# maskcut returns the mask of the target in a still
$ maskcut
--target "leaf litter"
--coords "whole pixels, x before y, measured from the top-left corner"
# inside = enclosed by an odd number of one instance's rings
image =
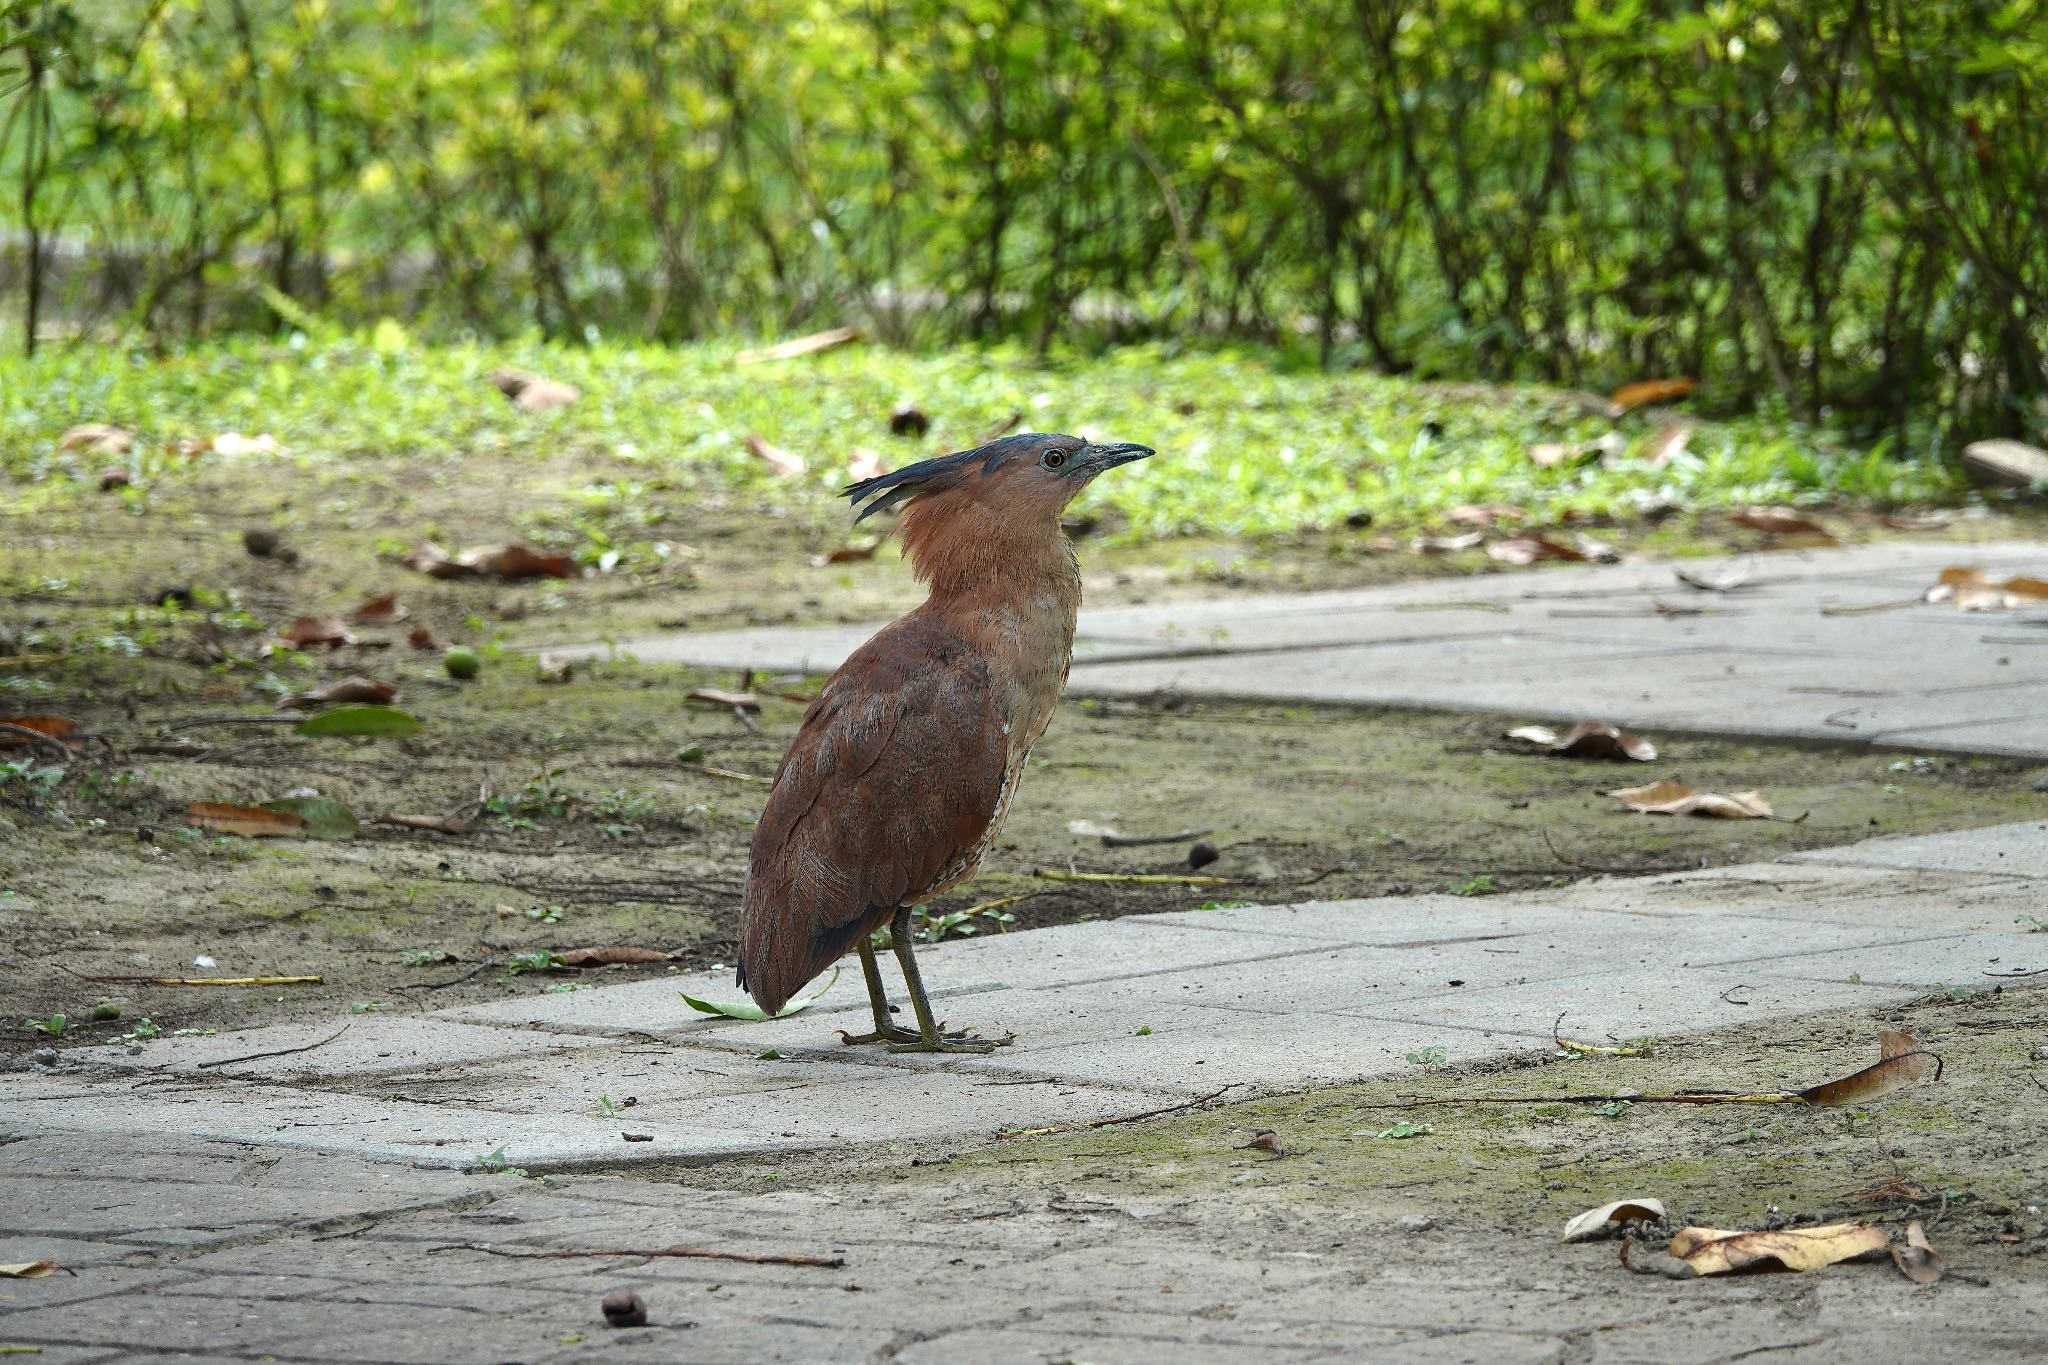
[[[1923,593],[1921,601],[1929,603],[1952,602],[1958,610],[1969,612],[2000,611],[2048,604],[2048,580],[2029,576],[2016,576],[2000,580],[1989,575],[1979,566],[1952,566],[1942,570],[1936,582]]]
[[[1643,786],[1611,790],[1605,794],[1619,800],[1631,810],[1648,814],[1693,815],[1727,819],[1778,819],[1767,800],[1758,791],[1744,791],[1727,794],[1699,793],[1672,779],[1666,778]]]
[[[1534,725],[1523,726],[1507,732],[1507,737],[1539,746],[1552,756],[1648,762],[1656,759],[1658,752],[1653,742],[1601,721],[1588,720],[1577,723],[1561,736],[1549,727]]]

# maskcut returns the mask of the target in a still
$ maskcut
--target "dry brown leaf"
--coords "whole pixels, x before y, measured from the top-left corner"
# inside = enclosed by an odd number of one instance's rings
[[[397,602],[394,593],[388,593],[366,601],[351,613],[351,619],[359,623],[376,625],[397,624],[410,618],[409,610]]]
[[[1544,726],[1525,726],[1508,732],[1508,737],[1523,740],[1543,746],[1551,754],[1564,757],[1651,761],[1657,757],[1657,750],[1652,742],[1601,721],[1583,721],[1576,724],[1561,737],[1554,731]]]
[[[802,456],[772,444],[757,434],[749,433],[745,439],[746,446],[752,454],[766,463],[778,477],[794,478],[803,474],[808,466]]]
[[[1942,570],[1936,583],[1926,590],[1921,600],[1932,603],[1951,600],[1959,610],[1978,612],[2020,608],[2048,601],[2048,581],[2026,576],[2017,576],[2002,580],[1990,577],[1979,566],[1953,566]]]
[[[1618,1200],[1584,1212],[1570,1219],[1565,1226],[1562,1240],[1568,1243],[1588,1241],[1602,1235],[1614,1226],[1627,1221],[1640,1220],[1656,1221],[1665,1217],[1666,1211],[1663,1203],[1655,1198]]]
[[[103,472],[98,478],[98,487],[101,492],[112,491],[132,485],[132,478],[128,471],[121,469],[110,469]]]
[[[1909,1222],[1906,1229],[1906,1245],[1891,1244],[1888,1249],[1895,1266],[1910,1280],[1919,1285],[1930,1285],[1944,1278],[1948,1272],[1945,1260],[1930,1246],[1921,1221],[1916,1219]]]
[[[505,396],[523,409],[536,412],[544,412],[574,404],[581,396],[581,391],[572,385],[549,379],[531,372],[509,367],[503,367],[491,373],[491,380]]]
[[[59,451],[83,451],[90,454],[112,456],[126,454],[132,448],[135,433],[128,429],[107,423],[82,423],[68,429],[59,437]]]
[[[537,657],[537,671],[540,682],[554,684],[563,684],[572,680],[575,660],[571,657],[544,652]]]
[[[572,949],[555,954],[563,966],[576,967],[623,964],[665,963],[674,960],[674,954],[649,948],[620,945]]]
[[[430,541],[421,541],[398,560],[404,566],[437,578],[458,578],[475,576],[474,569],[459,564],[437,543]]]
[[[1890,1241],[1886,1230],[1859,1222],[1811,1228],[1768,1231],[1735,1231],[1690,1227],[1681,1230],[1671,1241],[1668,1251],[1703,1276],[1753,1268],[1807,1271],[1884,1250]]]
[[[578,576],[575,558],[571,553],[538,551],[517,542],[500,546],[471,548],[459,555],[456,562],[484,575],[513,580],[546,577],[569,579]]]
[[[1645,451],[1644,460],[1652,466],[1662,466],[1686,452],[1693,429],[1684,423],[1673,423],[1663,428],[1651,441]]]
[[[1731,514],[1731,521],[1771,537],[1773,546],[1784,548],[1817,547],[1833,546],[1840,543],[1834,534],[1818,523],[1792,509],[1781,507],[1747,507]]]
[[[1477,548],[1484,542],[1484,532],[1475,531],[1453,536],[1418,536],[1411,540],[1409,548],[1414,554],[1456,553]]]
[[[710,687],[697,687],[686,693],[686,699],[706,702],[717,705],[738,707],[744,710],[758,711],[761,705],[758,697],[750,692],[736,692]]]
[[[1454,507],[1445,513],[1445,520],[1453,524],[1485,528],[1490,528],[1499,520],[1524,520],[1528,514],[1526,510],[1517,506],[1502,504],[1480,504]]]
[[[1616,547],[1582,532],[1574,534],[1573,545],[1586,560],[1598,563],[1619,563],[1622,557],[1621,553]]]
[[[1623,386],[1609,395],[1608,416],[1619,417],[1644,406],[1672,401],[1683,397],[1693,391],[1697,384],[1696,379],[1679,377],[1634,382]]]
[[[879,538],[869,537],[849,542],[824,554],[813,556],[809,562],[814,567],[825,567],[830,565],[872,559],[881,542]]]
[[[1738,792],[1727,795],[1697,794],[1682,784],[1667,778],[1645,786],[1613,790],[1605,793],[1621,801],[1631,809],[1640,812],[1679,815],[1696,815],[1735,819],[1770,818],[1775,813],[1760,793],[1754,791]]]
[[[1880,1030],[1880,1061],[1847,1076],[1798,1092],[1808,1103],[1821,1106],[1836,1106],[1864,1103],[1919,1081],[1925,1076],[1930,1062],[1934,1063],[1936,1080],[1940,1077],[1941,1063],[1939,1058],[1921,1049],[1909,1034],[1901,1030]]]
[[[41,1260],[36,1262],[5,1264],[0,1264],[0,1278],[20,1278],[25,1279],[42,1278],[52,1275],[58,1267],[53,1260]]]
[[[855,483],[878,477],[887,471],[880,452],[864,447],[855,447],[847,469],[847,481]]]
[[[355,643],[356,639],[339,618],[330,616],[322,617],[305,616],[297,619],[279,635],[280,641],[296,649],[319,647],[336,648]]]
[[[186,818],[193,827],[248,837],[299,837],[304,831],[308,822],[299,815],[266,808],[200,801],[191,803],[186,809]]]
[[[1513,537],[1488,545],[1486,551],[1489,557],[1499,562],[1515,565],[1525,565],[1546,559],[1556,559],[1578,561],[1587,557],[1578,550],[1564,545],[1532,532],[1524,532]]]
[[[735,363],[742,365],[795,358],[827,351],[858,341],[861,335],[857,329],[842,327],[811,334],[764,348],[741,351],[735,357]]]
[[[57,741],[67,747],[78,748],[84,744],[86,736],[76,722],[64,717],[45,715],[0,715],[0,723],[35,732]],[[32,742],[19,735],[0,733],[0,748],[11,748]]]
[[[398,689],[391,684],[353,675],[315,689],[285,697],[278,702],[278,709],[308,709],[330,703],[362,703],[381,704],[397,699]]]
[[[408,635],[408,643],[414,649],[442,651],[448,648],[448,642],[426,626],[417,626]]]

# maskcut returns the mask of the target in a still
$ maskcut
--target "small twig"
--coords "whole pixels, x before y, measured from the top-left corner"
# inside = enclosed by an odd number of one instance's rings
[[[1652,1055],[1651,1049],[1629,1045],[1603,1045],[1583,1043],[1562,1038],[1559,1032],[1562,1022],[1569,1011],[1562,1011],[1553,1024],[1553,1043],[1562,1051],[1591,1056],[1632,1057],[1644,1057]]]
[[[841,1257],[746,1253],[674,1246],[656,1249],[571,1249],[527,1251],[503,1249],[479,1243],[442,1244],[427,1249],[430,1253],[455,1250],[467,1250],[500,1257],[524,1259],[576,1258],[593,1257],[652,1258],[668,1257],[733,1261],[751,1264],[769,1264],[839,1268],[845,1266],[845,1259]]]
[[[1752,1003],[1746,1000],[1738,1000],[1729,998],[1735,992],[1753,989],[1749,983],[1738,983],[1723,991],[1720,995],[1721,1000],[1732,1005],[1741,1006],[1746,1006]]]
[[[197,1064],[200,1069],[208,1069],[310,1051],[335,1041],[352,1027],[354,1021],[350,1020],[332,1034],[309,1044],[224,1059],[202,1061]]]
[[[1033,875],[1044,879],[1064,881],[1123,884],[1161,884],[1203,886],[1235,885],[1234,879],[1200,875],[1174,874],[1119,874],[1037,869]]]
[[[97,983],[132,984],[175,986],[224,986],[247,987],[313,984],[323,984],[324,978],[318,975],[194,978],[141,975],[91,975],[79,973],[56,963],[60,970],[81,980]]]
[[[1131,847],[1188,842],[1206,837],[1213,831],[1209,827],[1154,835],[1127,834],[1114,831],[1105,831],[1099,835],[1101,844],[1106,847]]]
[[[1629,868],[1619,866],[1585,862],[1563,853],[1556,845],[1547,829],[1538,829],[1543,841],[1553,856],[1563,863],[1576,869],[1608,875],[1632,876],[1641,875],[1652,875],[1683,870],[1685,865]]]
[[[2012,979],[2048,975],[2048,968],[2030,970],[2022,969],[2006,972],[1983,971],[1984,976],[2002,979]]]
[[[752,734],[758,737],[765,734],[762,728],[753,718],[744,706],[736,704],[731,708],[734,715]]]
[[[1206,1095],[1176,1104],[1139,1113],[1088,1122],[1085,1127],[1096,1129],[1130,1123],[1185,1110],[1214,1100],[1236,1086],[1233,1082]]]
[[[964,915],[972,915],[1008,906],[1034,897],[1053,893],[1049,889],[1018,894],[988,901],[971,906],[957,913]]]
[[[438,982],[399,985],[393,988],[400,991],[417,990],[439,990],[471,980],[486,970],[496,965],[495,960],[487,958],[476,967],[458,977]]]
[[[63,760],[68,761],[76,757],[74,751],[54,737],[32,728],[0,721],[0,735],[8,735],[42,748]]]
[[[717,767],[701,763],[685,763],[680,766],[687,770],[725,779],[767,785],[772,784],[772,779],[751,774]]]
[[[1637,1104],[1684,1104],[1691,1105],[1808,1103],[1799,1092],[1684,1092],[1666,1095],[1469,1096],[1417,1097],[1398,1102],[1358,1104],[1351,1107],[1365,1109],[1404,1109],[1429,1105],[1562,1104],[1603,1104],[1621,1101]]]

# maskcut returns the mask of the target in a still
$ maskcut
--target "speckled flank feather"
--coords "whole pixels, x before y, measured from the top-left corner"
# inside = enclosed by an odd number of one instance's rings
[[[973,875],[1015,796],[1029,749],[1043,731],[1066,679],[1081,589],[1078,567],[1058,524],[1058,513],[1092,474],[1085,468],[1062,475],[1042,462],[1048,448],[1080,456],[1085,444],[1073,437],[1026,434],[974,451],[923,462],[848,489],[856,504],[872,498],[868,510],[907,500],[901,523],[905,549],[931,592],[926,603],[877,634],[835,673],[810,707],[779,768],[752,841],[750,873],[742,899],[739,982],[765,1011],[775,1012],[803,985],[903,907],[928,900]]]

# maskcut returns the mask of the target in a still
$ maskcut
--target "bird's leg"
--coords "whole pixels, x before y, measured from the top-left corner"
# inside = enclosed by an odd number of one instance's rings
[[[862,936],[858,949],[873,1014],[874,1030],[868,1033],[855,1035],[839,1030],[842,1043],[850,1045],[876,1042],[909,1043],[919,1041],[918,1033],[896,1026],[889,1017],[889,1006],[872,944],[868,936]]]
[[[916,1041],[889,1044],[889,1050],[900,1052],[958,1052],[985,1053],[1014,1042],[1014,1034],[998,1039],[982,1039],[964,1031],[944,1033],[942,1024],[935,1021],[913,953],[913,939],[909,909],[899,910],[892,926],[892,941],[918,1021],[919,1035]]]

